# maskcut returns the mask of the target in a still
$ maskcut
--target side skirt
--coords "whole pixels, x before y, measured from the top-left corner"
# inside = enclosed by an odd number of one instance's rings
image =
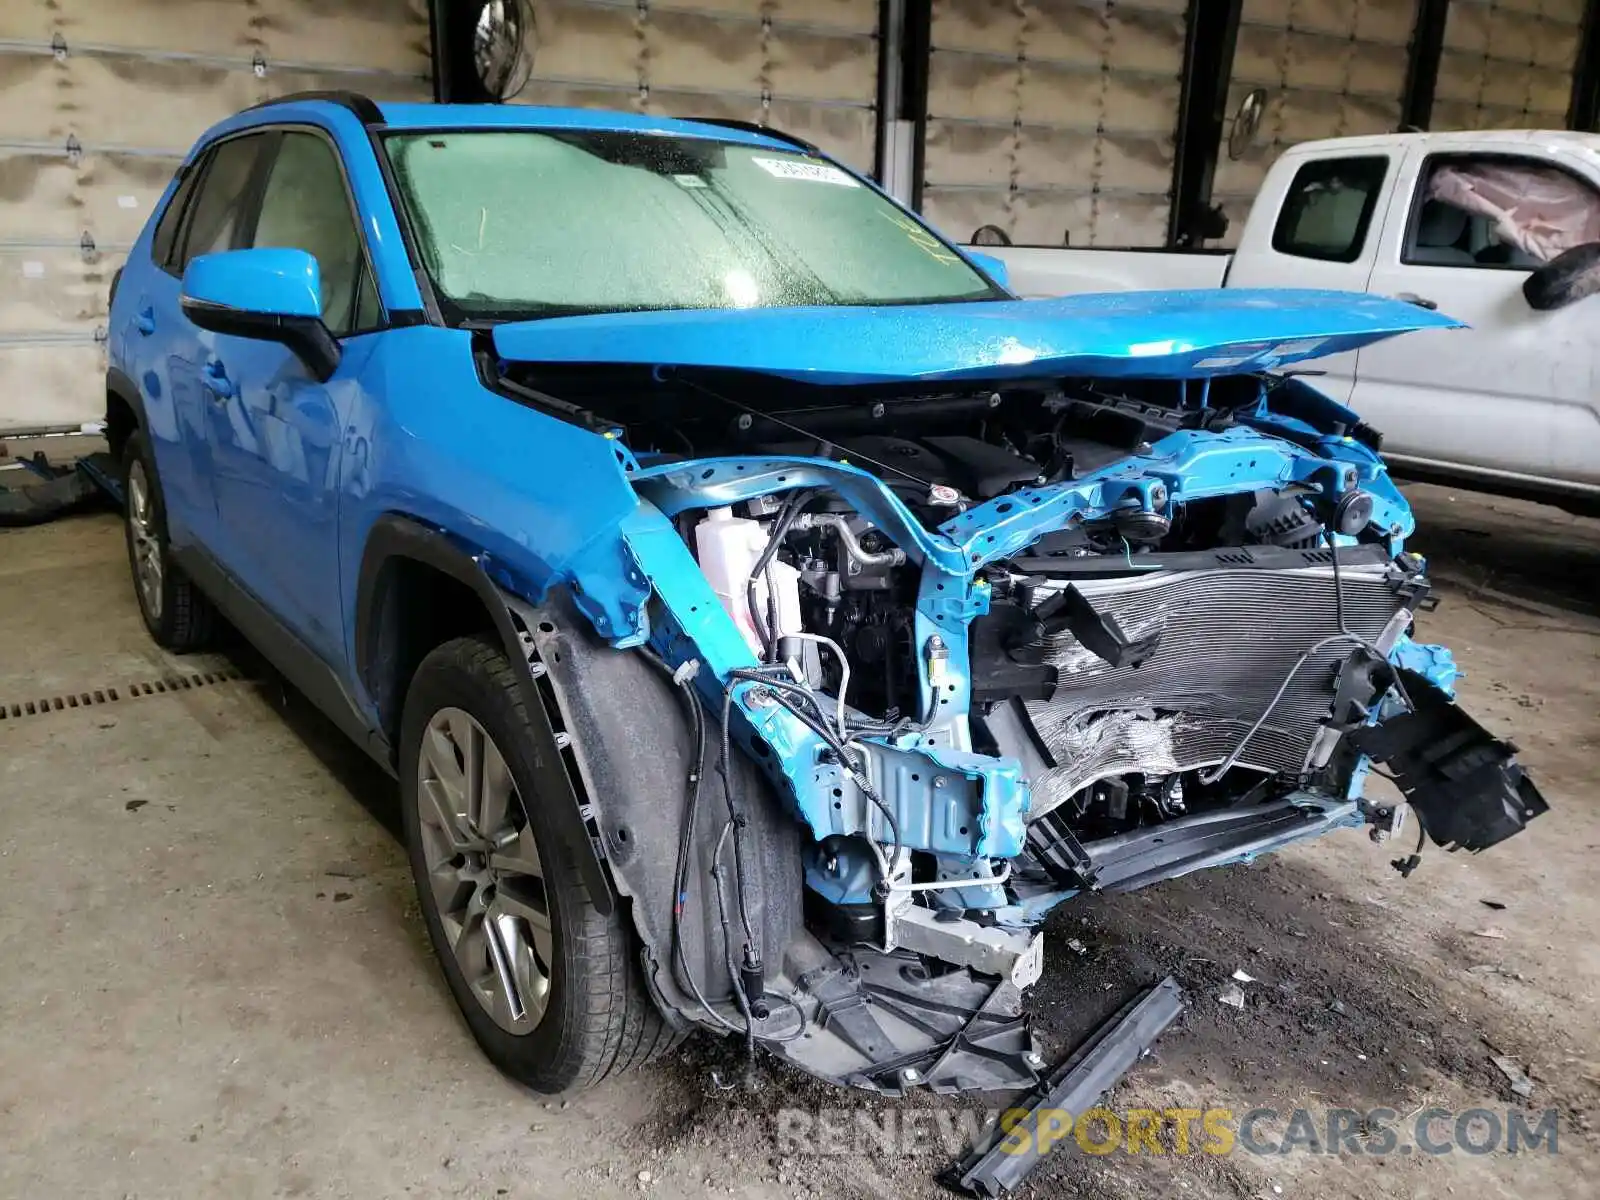
[[[386,738],[372,726],[350,697],[334,670],[207,552],[196,545],[172,548],[178,566],[189,576],[257,650],[344,733],[393,776],[393,753]]]

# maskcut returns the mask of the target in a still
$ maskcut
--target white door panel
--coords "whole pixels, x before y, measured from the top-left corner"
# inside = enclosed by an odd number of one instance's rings
[[[1370,289],[1393,297],[1409,293],[1436,301],[1440,311],[1467,322],[1467,330],[1418,332],[1369,347],[1359,353],[1357,407],[1365,420],[1384,432],[1384,451],[1420,461],[1491,469],[1532,477],[1600,484],[1600,411],[1596,410],[1595,342],[1600,330],[1600,306],[1589,299],[1552,312],[1535,312],[1520,293],[1527,271],[1396,265],[1375,270]]]
[[[1419,183],[1440,159],[1417,148],[1408,153],[1398,175],[1390,217],[1385,223],[1367,290],[1375,294],[1425,301],[1468,324],[1467,330],[1415,332],[1360,351],[1352,406],[1384,435],[1384,452],[1398,459],[1453,471],[1583,487],[1600,487],[1600,304],[1586,299],[1553,312],[1530,309],[1520,290],[1530,271],[1481,261],[1487,248],[1484,220],[1457,212],[1455,225],[1438,236],[1434,212],[1412,213],[1426,201]],[[1451,146],[1451,157],[1510,159],[1505,144]],[[1593,183],[1592,169],[1575,158],[1564,163],[1572,173]],[[1528,164],[1547,168],[1559,152],[1548,150]]]
[[[1297,288],[1365,292],[1386,223],[1389,205],[1385,188],[1397,173],[1403,156],[1386,150],[1361,150],[1314,156],[1290,153],[1266,179],[1251,215],[1261,217],[1248,222],[1225,280],[1228,288]],[[1317,360],[1310,368],[1324,373],[1311,381],[1318,389],[1339,402],[1349,404],[1356,385],[1357,353],[1345,352]]]

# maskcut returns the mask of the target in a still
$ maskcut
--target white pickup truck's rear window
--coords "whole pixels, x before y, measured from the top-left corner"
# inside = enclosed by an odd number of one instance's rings
[[[1376,203],[1381,193],[1390,160],[1385,156],[1365,156],[1314,160],[1301,165],[1289,187],[1274,230],[1273,247],[1278,253],[1333,262],[1352,262],[1360,257]]]

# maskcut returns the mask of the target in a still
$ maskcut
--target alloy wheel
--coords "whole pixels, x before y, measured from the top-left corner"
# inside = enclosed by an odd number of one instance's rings
[[[136,583],[150,620],[158,623],[162,615],[162,588],[164,571],[160,538],[155,517],[152,492],[144,464],[136,460],[128,471],[127,490],[128,519],[131,538],[132,564]]]
[[[418,757],[416,799],[427,878],[446,939],[470,991],[497,1025],[511,1034],[523,1035],[538,1025],[549,1001],[553,955],[551,916],[539,854],[506,760],[481,723],[462,709],[447,707],[435,713],[424,730]]]

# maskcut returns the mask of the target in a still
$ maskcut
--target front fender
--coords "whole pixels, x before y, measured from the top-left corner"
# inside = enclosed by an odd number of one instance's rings
[[[482,556],[473,554],[446,534],[404,516],[387,515],[374,524],[363,555],[356,607],[355,643],[357,675],[378,707],[403,703],[403,697],[391,695],[383,680],[383,651],[376,614],[382,612],[383,590],[394,575],[384,569],[396,558],[414,561],[445,574],[472,589],[488,613],[518,680],[530,724],[530,747],[538,772],[538,801],[549,806],[563,838],[572,849],[593,904],[603,913],[611,913],[615,898],[590,826],[591,814],[580,795],[537,678],[546,672],[521,603],[499,589],[487,574]]]

